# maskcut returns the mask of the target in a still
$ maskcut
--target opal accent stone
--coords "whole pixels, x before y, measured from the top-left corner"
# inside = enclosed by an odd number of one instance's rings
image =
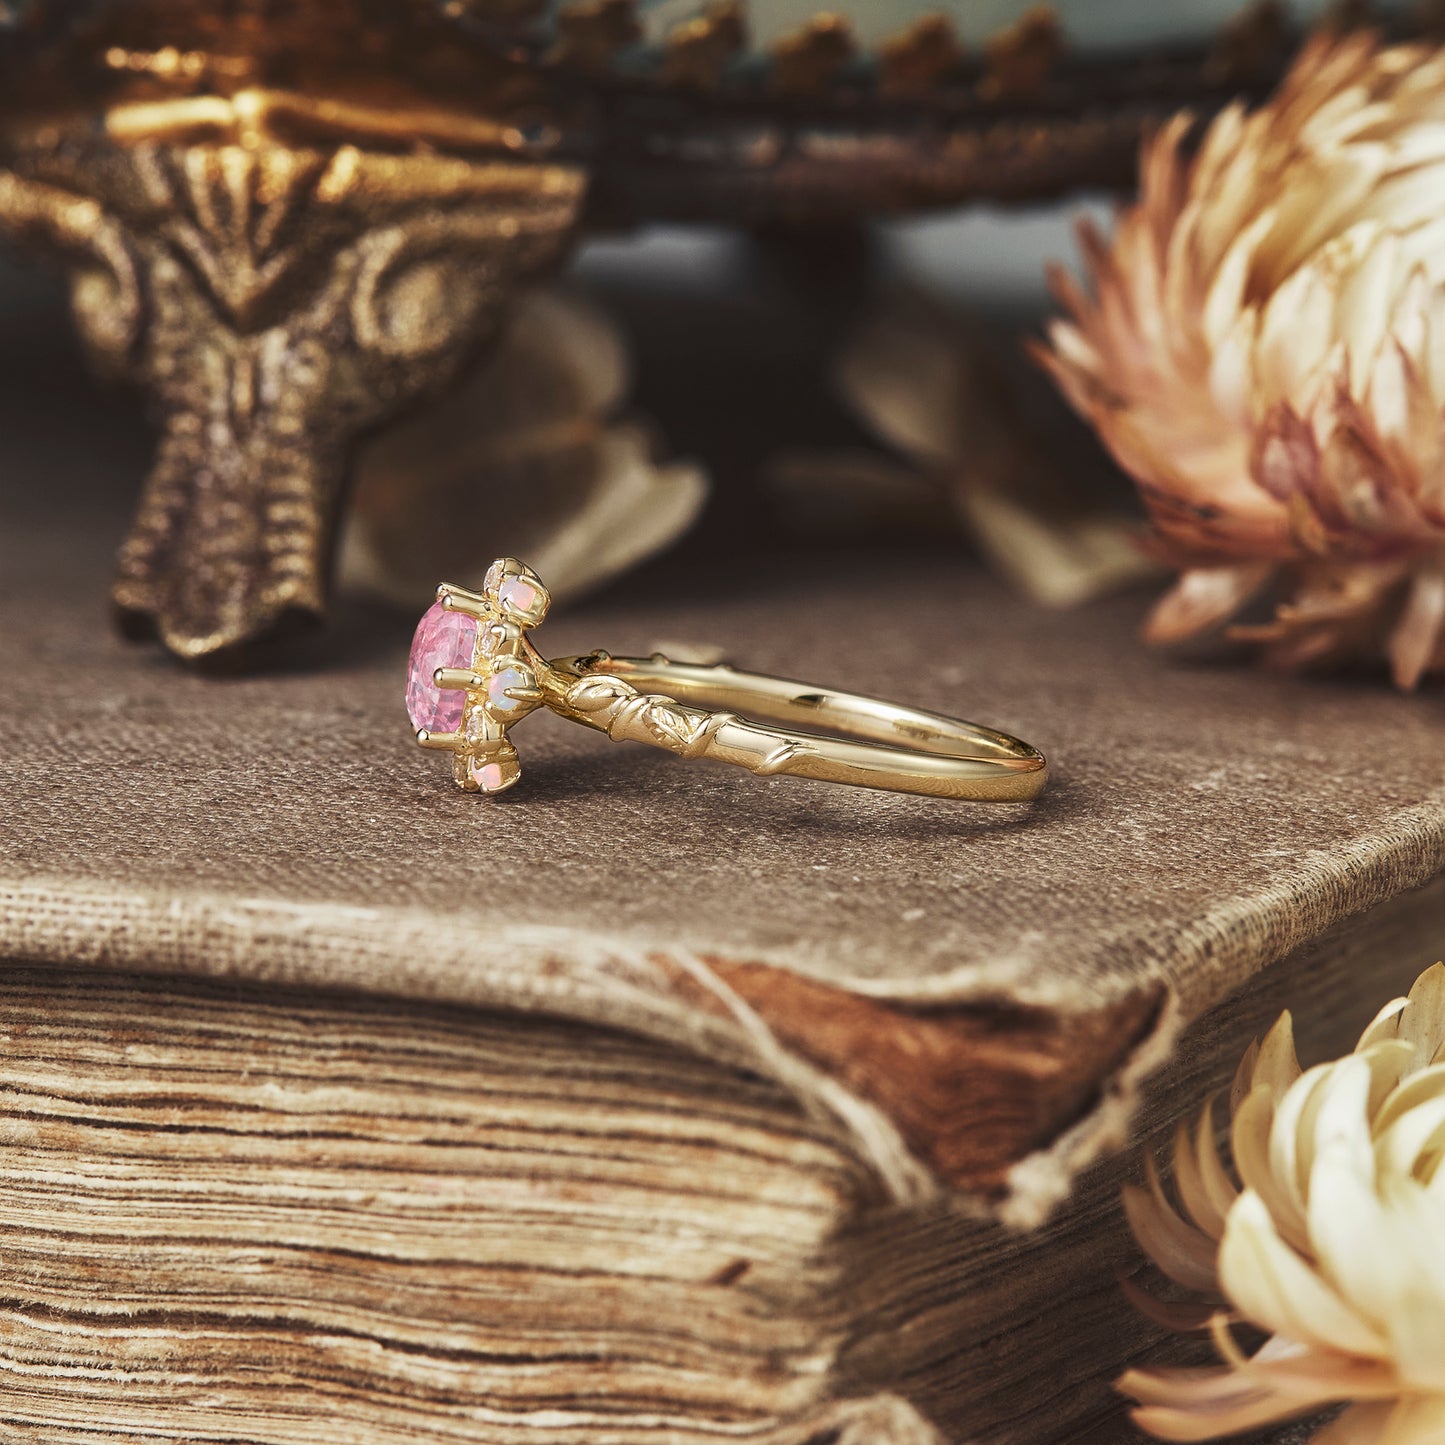
[[[498,589],[497,595],[499,603],[507,610],[515,615],[522,617],[528,616],[536,606],[539,599],[538,589],[526,579],[514,576],[503,581]]]
[[[528,671],[518,666],[504,666],[492,673],[487,682],[487,696],[489,709],[498,714],[506,714],[520,710],[523,704],[507,695],[507,689],[522,689],[532,686],[533,680]]]
[[[473,767],[472,772],[473,778],[483,791],[499,791],[503,785],[504,775],[501,766],[495,762],[489,762],[479,767]]]
[[[406,704],[413,727],[435,733],[454,733],[461,723],[467,695],[462,690],[438,688],[433,679],[436,669],[444,667],[459,668],[472,666],[478,625],[475,618],[444,608],[439,601],[423,615],[414,636],[410,657]]]

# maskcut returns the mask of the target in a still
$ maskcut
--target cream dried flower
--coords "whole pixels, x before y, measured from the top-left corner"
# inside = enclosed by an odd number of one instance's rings
[[[1311,42],[1272,101],[1252,113],[1232,106],[1208,127],[1193,158],[1185,155],[1192,122],[1179,116],[1145,147],[1139,201],[1121,216],[1111,243],[1086,225],[1081,235],[1093,296],[1058,271],[1054,282],[1071,319],[1054,321],[1038,356],[1140,486],[1162,558],[1182,574],[1152,615],[1145,635],[1168,643],[1225,624],[1255,598],[1273,598],[1273,620],[1233,632],[1268,644],[1273,659],[1288,666],[1385,650],[1402,688],[1445,666],[1445,52],[1424,46],[1380,48],[1368,33]]]
[[[1437,964],[1371,1022],[1351,1055],[1301,1074],[1288,1013],[1245,1057],[1232,1090],[1231,1148],[1242,1191],[1235,1186],[1216,1152],[1211,1108],[1207,1107],[1194,1130],[1182,1124],[1174,1143],[1175,1177],[1182,1213],[1171,1204],[1150,1161],[1148,1189],[1126,1191],[1126,1209],[1141,1244],[1164,1273],[1192,1290],[1224,1302],[1190,1320],[1185,1306],[1145,1304],[1150,1312],[1179,1326],[1210,1318],[1225,1366],[1132,1371],[1119,1387],[1140,1402],[1133,1419],[1150,1434],[1172,1441],[1204,1441],[1303,1415],[1336,1401],[1355,1402],[1317,1439],[1317,1445],[1432,1445],[1445,1440],[1445,966]],[[1251,1357],[1243,1354],[1228,1330],[1234,1321],[1259,1327],[1269,1338]]]
[[[338,558],[343,584],[407,606],[433,594],[438,574],[479,591],[496,555],[524,555],[547,580],[554,601],[591,591],[671,545],[696,521],[710,490],[706,474],[693,463],[657,460],[651,429],[624,415],[632,371],[622,334],[611,321],[574,295],[554,287],[523,297],[486,365],[422,412],[371,441],[358,458],[355,497]]]

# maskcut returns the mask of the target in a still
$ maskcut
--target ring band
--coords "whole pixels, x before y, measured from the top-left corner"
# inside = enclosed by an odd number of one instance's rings
[[[520,761],[508,734],[515,722],[540,706],[618,740],[643,742],[686,758],[705,758],[746,768],[759,776],[786,775],[873,789],[980,802],[1019,802],[1035,798],[1047,782],[1048,764],[1035,748],[1007,734],[941,715],[725,666],[696,666],[664,658],[620,658],[601,652],[546,661],[527,635],[545,616],[550,598],[537,575],[512,557],[493,563],[480,594],[446,583],[416,629],[406,701],[420,746],[453,752],[456,782],[467,791],[501,792],[520,779]]]

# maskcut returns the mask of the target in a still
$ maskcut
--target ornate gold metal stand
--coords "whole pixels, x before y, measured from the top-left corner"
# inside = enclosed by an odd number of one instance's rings
[[[391,119],[411,138],[449,122],[481,155],[396,154],[343,141],[289,143],[281,137],[299,121],[361,131],[359,118],[327,115],[323,106],[256,90],[132,107],[110,113],[105,134],[55,143],[42,134],[0,180],[0,223],[59,252],[70,267],[75,311],[90,346],[105,363],[143,382],[153,396],[161,432],[158,454],[122,555],[113,597],[127,632],[159,635],[173,652],[194,660],[235,649],[323,613],[332,536],[350,450],[359,434],[451,377],[487,337],[520,282],[561,258],[577,220],[585,183],[578,169],[507,153],[526,148],[522,137],[481,120],[428,116]]]

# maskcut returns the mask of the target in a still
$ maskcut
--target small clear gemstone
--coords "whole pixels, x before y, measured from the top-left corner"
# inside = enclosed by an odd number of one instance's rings
[[[406,704],[413,727],[435,733],[455,732],[462,721],[466,694],[459,690],[438,688],[433,679],[434,672],[440,667],[468,667],[472,665],[478,625],[473,617],[444,608],[439,601],[424,614],[417,628],[411,649]]]
[[[493,721],[483,707],[475,707],[468,715],[466,725],[466,733],[468,740],[474,742],[493,739],[501,735],[500,725]]]

